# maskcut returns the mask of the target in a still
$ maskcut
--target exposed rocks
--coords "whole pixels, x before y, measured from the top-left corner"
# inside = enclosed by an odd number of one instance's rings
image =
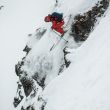
[[[20,85],[23,89],[25,94],[24,96],[28,97],[34,90],[33,95],[34,97],[36,93],[36,88],[34,84],[34,80],[42,89],[45,87],[45,79],[46,79],[49,72],[51,72],[53,66],[51,60],[48,64],[46,61],[50,59],[50,56],[46,57],[45,58],[45,54],[41,59],[40,57],[33,62],[35,63],[31,62],[34,64],[36,63],[37,64],[33,66],[34,69],[38,68],[39,71],[33,71],[33,73],[30,77],[29,74],[26,70],[25,72],[22,68],[25,64],[26,63],[25,60],[26,57],[36,42],[36,41],[41,39],[41,38],[44,34],[46,31],[46,29],[39,29],[41,28],[37,29],[35,35],[34,33],[34,37],[31,33],[29,36],[29,37],[33,37],[32,41],[28,42],[28,43],[24,49],[23,51],[27,52],[26,53],[26,55],[23,59],[22,57],[22,61],[19,61],[18,64],[15,65],[15,70],[16,74],[19,78],[20,82]],[[74,19],[74,23],[72,25],[71,29],[72,33],[71,34],[74,38],[76,42],[85,41],[88,37],[91,31],[95,28],[95,24],[97,23],[99,17],[102,17],[107,9],[109,5],[109,0],[102,0],[96,4],[92,9],[87,12],[86,12],[83,14],[78,14]],[[71,62],[66,59],[66,56],[68,53],[65,49],[63,50],[64,54],[64,65],[61,65],[61,68],[59,72],[60,73],[62,72],[64,68],[67,68],[70,64]],[[19,92],[17,89],[18,95],[20,97],[15,97],[14,99],[14,103],[13,103],[15,107],[22,101],[23,97],[21,93],[21,89],[19,87]],[[34,110],[33,106],[31,106],[29,105],[28,107],[24,109],[22,106],[21,110]],[[41,107],[41,110],[44,110],[46,103],[44,100]],[[58,1],[56,0],[56,4]],[[29,64],[30,66],[31,64],[31,63]],[[35,41],[34,43],[32,42]],[[39,63],[38,65],[37,62]],[[49,71],[44,71],[47,70]],[[40,67],[40,71],[39,69]]]
[[[17,82],[18,85],[16,95],[14,98],[14,102],[13,103],[14,107],[17,107],[24,97],[22,93],[22,84],[19,82]]]
[[[1,5],[0,8],[0,10],[5,6]]]
[[[21,109],[22,110],[35,110],[33,107],[34,106],[29,106],[25,109],[23,107],[23,105]]]
[[[101,1],[97,3],[93,8],[92,6],[92,9],[87,12],[83,13],[85,14],[80,14],[76,15],[74,19],[74,23],[72,25],[72,29],[71,27],[73,38],[74,36],[75,41],[79,42],[80,41],[85,41],[88,37],[90,33],[95,27],[95,25],[99,17],[103,16],[109,5],[109,0],[101,0]]]
[[[27,44],[24,49],[22,50],[28,54],[31,49],[32,48],[27,47],[29,46]]]
[[[23,77],[20,79],[20,80],[23,86],[26,97],[29,96],[29,95],[33,89],[33,82],[32,78],[26,77],[27,76]]]
[[[43,88],[45,87],[45,82],[46,76],[42,77],[43,78],[39,78],[38,74],[36,73],[32,76],[33,78],[38,84],[40,86]]]
[[[70,53],[71,52],[67,52],[65,47],[63,51],[64,53],[64,59],[66,68],[68,68],[71,62],[66,59],[66,55]]]
[[[23,70],[22,72],[21,68],[24,64],[24,61],[22,59],[21,63],[19,60],[18,64],[15,65],[15,72],[17,76],[21,76],[19,75],[22,74]]]

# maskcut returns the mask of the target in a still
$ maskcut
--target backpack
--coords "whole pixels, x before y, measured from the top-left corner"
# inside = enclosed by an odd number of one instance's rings
[[[59,22],[62,21],[63,15],[62,13],[53,12],[51,15],[51,17],[55,19],[55,20]]]

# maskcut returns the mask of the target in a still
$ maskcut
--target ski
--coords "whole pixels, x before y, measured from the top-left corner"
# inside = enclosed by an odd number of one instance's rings
[[[51,51],[59,44],[62,39],[67,43],[69,42],[65,39],[63,37],[67,31],[62,35],[59,35],[56,31],[52,31],[55,32],[60,38],[60,39],[56,44],[52,44],[54,45],[50,48],[50,52]]]
[[[51,30],[54,32],[61,38],[67,42],[67,40],[63,38],[63,37],[67,31],[63,32],[65,33],[63,34],[62,35],[55,31],[56,30]]]

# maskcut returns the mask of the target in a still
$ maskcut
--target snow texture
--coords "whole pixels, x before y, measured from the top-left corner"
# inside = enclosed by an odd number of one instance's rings
[[[64,34],[63,39],[55,32],[50,29],[51,25],[50,23],[42,25],[43,27],[37,29],[35,33],[29,35],[30,38],[24,50],[28,53],[26,55],[21,62],[16,65],[16,70],[24,89],[25,97],[24,98],[17,107],[18,110],[20,109],[26,110],[30,109],[41,110],[52,110],[50,109],[57,110],[57,109],[64,110],[69,110],[67,109],[74,110],[72,109],[79,110],[97,110],[95,109],[105,110],[105,109],[109,110],[109,84],[107,80],[108,76],[108,69],[106,64],[109,58],[109,54],[106,53],[106,49],[110,42],[106,42],[105,49],[103,44],[105,40],[105,35],[107,40],[109,35],[110,34],[103,30],[103,24],[109,29],[108,20],[109,22],[109,15],[106,10],[108,7],[108,0],[104,1],[100,1],[96,0],[87,2],[80,0],[71,5],[74,2],[71,0],[69,2],[66,0],[58,0],[58,4],[54,5],[53,10],[52,8],[50,13],[55,11],[59,12],[64,13],[65,26],[68,31]],[[95,25],[95,30],[90,34],[88,39],[84,42],[75,42],[73,36],[71,36],[71,27],[74,23],[74,18],[78,13],[82,14],[87,12],[99,3],[99,7],[101,2],[103,2],[102,9],[100,7],[99,13],[96,14],[97,20],[93,21]],[[65,63],[65,59],[71,62],[71,65],[66,69]],[[65,56],[64,49],[66,49],[65,52],[70,53]],[[106,35],[101,34],[102,31],[106,32]],[[100,13],[100,10],[103,10],[105,9],[103,13]],[[104,5],[107,8],[103,8]],[[107,15],[104,19],[104,15]],[[68,40],[68,44],[66,41],[64,40]],[[71,14],[71,19],[69,18]],[[102,20],[98,18],[103,18]],[[98,25],[96,29],[96,24]],[[104,83],[104,78],[106,80]],[[99,14],[103,14],[99,16]],[[101,91],[100,93],[99,95],[99,91]],[[98,21],[98,23],[95,22]]]
[[[2,74],[0,80],[0,85],[1,89],[0,94],[0,102],[1,100],[0,108],[3,110],[59,110],[110,110],[110,81],[109,83],[110,75],[109,76],[110,70],[109,68],[110,64],[110,54],[109,50],[110,42],[109,38],[110,34],[109,32],[110,26],[109,22],[110,20],[110,8],[105,7],[109,9],[99,17],[99,15],[94,25],[94,30],[90,31],[89,32],[87,40],[78,42],[75,41],[73,33],[71,31],[72,25],[76,24],[75,23],[75,18],[78,14],[82,15],[92,9],[95,5],[101,1],[105,3],[110,1],[108,0],[77,0],[77,2],[74,0],[39,0],[33,0],[29,1],[25,0],[20,1],[14,0],[9,1],[0,1],[1,5],[0,9],[0,23],[2,24],[0,27],[2,39],[0,45],[1,55],[0,53],[1,62],[0,66],[2,67],[0,71]],[[55,11],[58,12],[63,13],[65,22],[64,29],[67,31],[62,38],[51,29],[51,23],[44,23],[44,17],[49,14]],[[23,59],[15,65],[15,71],[18,78],[12,73],[14,73],[13,69],[14,65],[19,59]],[[14,108],[10,103],[13,99],[15,93],[14,102]],[[24,46],[25,54],[20,52]],[[28,39],[27,44],[26,41],[26,36],[28,33]],[[69,62],[68,66],[64,63],[68,63]],[[31,35],[30,32],[34,32]],[[5,60],[1,59],[4,57]],[[6,73],[8,69],[8,74]],[[15,83],[17,80],[17,85]],[[17,86],[17,91],[15,90]],[[68,42],[64,41],[67,40]],[[35,30],[35,32],[32,31]]]

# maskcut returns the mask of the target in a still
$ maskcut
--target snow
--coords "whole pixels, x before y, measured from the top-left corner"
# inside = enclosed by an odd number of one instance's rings
[[[109,110],[110,108],[110,79],[110,60],[109,62],[110,56],[109,48],[110,44],[110,32],[109,34],[110,25],[109,20],[110,22],[110,9],[105,18],[104,17],[96,28],[91,34],[87,41],[72,54],[71,54],[70,58],[74,60],[73,61],[70,67],[63,73],[52,81],[49,84],[45,89],[43,95],[44,97],[47,101],[48,102],[45,108],[45,110],[52,110],[50,109],[57,110],[57,109],[64,110]]]
[[[0,10],[0,37],[1,35],[0,42],[0,103],[0,109],[3,110],[13,110],[13,99],[15,95],[16,91],[16,86],[17,88],[16,81],[18,80],[15,74],[14,69],[15,64],[24,56],[24,52],[23,54],[22,50],[25,47],[27,35],[34,31],[36,29],[42,24],[44,16],[48,14],[50,10],[53,6],[54,2],[52,2],[49,6],[49,2],[52,0],[48,0],[48,2],[43,0],[27,0],[11,0],[3,1],[5,0],[0,0],[0,4],[5,6]],[[44,8],[42,9],[41,10],[41,5]]]
[[[41,79],[46,76],[45,84],[47,85],[52,79],[58,75],[61,65],[63,62],[63,56],[64,58],[63,51],[64,47],[66,47],[65,40],[62,39],[60,43],[58,43],[60,39],[59,35],[58,35],[52,31],[50,27],[51,24],[48,23],[48,26],[45,24],[42,25],[45,26],[47,30],[46,32],[40,40],[32,43],[32,42],[30,43],[34,44],[31,51],[30,51],[25,60],[25,63],[23,67],[22,65],[22,70],[28,73],[29,76],[33,76],[36,73],[38,73],[38,75]],[[65,18],[66,20],[65,24],[67,23],[69,18],[70,14],[74,15],[75,13],[75,9],[76,11],[79,6],[80,8],[80,6],[83,1],[79,0],[77,3],[73,4],[73,7],[75,8],[70,7],[73,2],[73,1],[68,2],[65,0],[60,2],[59,3],[57,7],[52,9],[51,12],[56,10],[60,12],[66,11],[64,14],[67,14]],[[68,39],[69,35],[69,31],[65,36],[63,36],[64,39]],[[54,50],[50,51],[50,50],[53,45],[57,46],[56,47]],[[48,64],[51,67],[49,68],[45,68],[47,67],[43,66]],[[72,17],[70,21],[72,22],[73,18],[74,17]],[[67,8],[69,6],[68,11]],[[66,5],[64,5],[65,3]],[[40,48],[41,47],[43,48]]]
[[[0,12],[0,34],[1,38],[0,43],[0,51],[1,49],[0,56],[0,76],[1,74],[0,81],[0,106],[1,110],[13,110],[13,98],[16,93],[16,87],[17,87],[16,83],[17,79],[14,71],[14,66],[20,58],[21,59],[25,54],[21,51],[25,46],[27,39],[26,40],[27,35],[31,33],[35,30],[41,27],[41,31],[46,27],[47,30],[43,37],[38,38],[35,41],[36,32],[30,36],[29,41],[27,45],[32,48],[27,57],[26,58],[25,65],[21,68],[26,71],[30,77],[37,71],[40,75],[40,79],[46,75],[47,75],[45,83],[46,87],[42,93],[41,87],[37,95],[32,101],[29,96],[26,103],[25,99],[21,102],[17,109],[20,110],[20,108],[25,102],[24,106],[35,103],[38,104],[37,99],[39,95],[43,95],[43,97],[47,102],[45,110],[85,110],[110,110],[110,94],[109,96],[110,90],[110,81],[109,83],[110,75],[109,76],[110,70],[109,68],[110,64],[110,53],[108,48],[110,45],[110,35],[109,31],[110,27],[110,11],[108,12],[106,17],[101,20],[100,24],[98,24],[97,28],[92,32],[87,41],[86,41],[77,49],[78,45],[70,38],[68,39],[68,32],[64,37],[64,38],[69,40],[69,47],[74,47],[74,49],[68,51],[72,53],[66,57],[72,62],[70,67],[66,70],[59,76],[57,76],[61,65],[63,62],[62,57],[63,59],[64,55],[62,49],[66,46],[64,39],[50,52],[50,48],[60,40],[59,36],[52,32],[50,28],[50,24],[44,23],[43,17],[54,11],[58,11],[59,12],[64,13],[64,18],[67,23],[68,19],[68,16],[72,13],[73,16],[79,13],[83,13],[86,10],[90,9],[98,0],[77,0],[77,2],[74,0],[58,0],[59,3],[56,9],[54,7],[55,0],[45,0],[47,1],[41,0],[9,0],[5,1],[1,0],[0,3],[4,5],[3,9]],[[37,110],[40,105],[39,106],[35,105]],[[71,46],[70,43],[74,43]]]

